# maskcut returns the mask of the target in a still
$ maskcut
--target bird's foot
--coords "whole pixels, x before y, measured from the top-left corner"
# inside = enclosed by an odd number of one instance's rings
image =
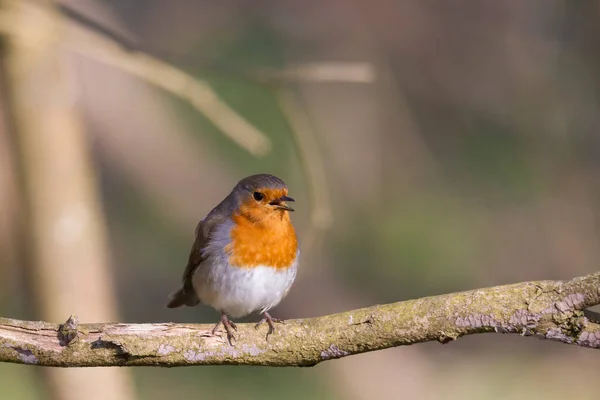
[[[268,312],[264,312],[263,314],[263,318],[255,325],[255,329],[258,329],[258,327],[265,322],[269,325],[269,329],[266,336],[267,340],[270,334],[274,333],[275,329],[275,327],[274,323],[284,323],[285,321],[281,319],[271,317],[271,316]]]
[[[226,314],[222,312],[220,321],[218,322],[212,330],[212,334],[215,335],[216,332],[220,325],[222,324],[227,334],[227,338],[230,345],[234,345],[232,343],[232,339],[236,340],[236,339],[233,333],[234,330],[237,330],[237,326],[234,322],[230,320]]]

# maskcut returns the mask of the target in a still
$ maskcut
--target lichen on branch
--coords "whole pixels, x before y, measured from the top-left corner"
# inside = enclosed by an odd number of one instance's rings
[[[230,346],[224,334],[211,335],[211,325],[164,323],[148,324],[105,323],[97,324],[79,324],[73,315],[63,324],[23,321],[0,318],[0,361],[5,362],[61,367],[133,366],[247,365],[278,366],[312,366],[324,361],[377,350],[429,341],[450,342],[462,336],[478,333],[514,333],[591,348],[600,348],[600,324],[584,315],[585,308],[600,304],[600,272],[566,281],[537,281],[474,290],[375,306],[316,318],[290,320],[278,325],[275,333],[266,338],[264,330],[256,330],[252,324],[238,324],[237,340]]]

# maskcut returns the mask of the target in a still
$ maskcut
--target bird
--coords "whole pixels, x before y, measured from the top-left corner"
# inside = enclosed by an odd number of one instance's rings
[[[295,201],[288,193],[287,185],[279,177],[264,173],[246,177],[239,181],[226,198],[208,213],[198,224],[195,231],[195,237],[182,278],[182,286],[169,296],[167,308],[192,307],[202,304],[209,306],[221,313],[221,318],[211,331],[214,336],[221,324],[224,328],[231,346],[237,326],[230,318],[240,318],[258,311],[263,317],[255,326],[256,330],[265,321],[269,327],[266,337],[275,332],[274,322],[281,323],[285,321],[270,316],[269,310],[280,303],[288,293],[296,277],[300,253],[297,235],[289,214],[295,210],[286,203]]]

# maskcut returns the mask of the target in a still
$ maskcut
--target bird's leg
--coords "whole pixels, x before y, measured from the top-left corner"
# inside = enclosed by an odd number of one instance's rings
[[[215,326],[212,330],[212,334],[215,335],[216,332],[219,326],[219,325],[223,325],[226,331],[228,340],[230,345],[232,345],[231,339],[235,340],[235,336],[233,335],[233,331],[238,329],[235,323],[229,319],[227,315],[222,311],[221,312],[221,318],[220,320]]]
[[[265,322],[269,325],[269,329],[267,335],[267,337],[275,331],[275,328],[274,323],[284,323],[284,320],[276,318],[271,317],[271,316],[268,312],[264,312],[263,314],[263,318],[255,325],[255,329],[259,329],[258,328],[261,324]]]

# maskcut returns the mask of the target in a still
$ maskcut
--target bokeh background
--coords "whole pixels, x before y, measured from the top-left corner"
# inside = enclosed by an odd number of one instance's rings
[[[164,306],[168,294],[178,286],[197,223],[245,175],[266,171],[284,178],[297,202],[293,216],[304,249],[297,284],[273,314],[285,318],[311,317],[381,303],[528,280],[569,278],[599,270],[600,96],[599,3],[555,0],[505,1],[242,1],[148,0],[43,2],[2,1],[2,21],[2,82],[0,144],[0,315],[20,319],[44,319],[61,323],[73,312],[83,321],[173,322],[215,322],[218,314],[207,308],[167,310]],[[0,399],[163,399],[168,398],[237,399],[533,399],[597,399],[598,355],[592,350],[510,335],[487,335],[465,337],[450,344],[428,343],[330,361],[309,369],[232,367],[148,368],[55,371],[0,363]]]

